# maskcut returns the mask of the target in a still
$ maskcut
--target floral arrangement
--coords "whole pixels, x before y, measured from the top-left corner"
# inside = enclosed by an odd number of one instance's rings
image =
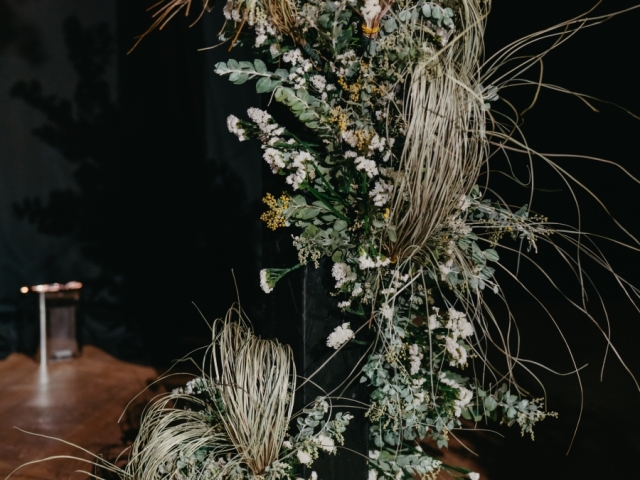
[[[257,92],[272,93],[271,99],[286,105],[300,122],[290,127],[281,126],[268,112],[250,107],[244,120],[230,115],[227,128],[241,140],[256,139],[262,143],[263,156],[274,174],[283,176],[290,192],[263,198],[269,209],[261,217],[271,229],[292,227],[300,264],[287,269],[266,269],[261,272],[260,285],[269,294],[281,278],[296,267],[330,258],[338,306],[347,314],[366,318],[377,333],[376,346],[363,367],[361,380],[372,387],[367,415],[370,425],[369,478],[435,478],[442,469],[457,478],[478,478],[476,473],[445,464],[423,453],[419,441],[431,436],[440,448],[446,447],[451,430],[461,427],[461,417],[480,423],[485,417],[520,426],[522,433],[533,434],[532,425],[550,415],[542,401],[524,398],[510,370],[505,375],[488,371],[484,341],[493,341],[486,319],[489,315],[484,294],[502,295],[494,272],[499,263],[498,244],[523,241],[531,251],[554,231],[545,218],[531,213],[526,206],[514,210],[502,201],[491,201],[478,185],[481,169],[488,160],[490,103],[498,99],[496,86],[484,86],[480,63],[483,29],[490,2],[474,0],[442,2],[341,1],[259,2],[228,2],[223,10],[227,20],[219,40],[252,44],[258,56],[253,63],[230,60],[216,65],[216,72],[237,84],[256,79]],[[346,322],[327,338],[327,348],[339,349],[356,336]],[[482,375],[465,376],[470,362],[482,364]],[[286,15],[277,9],[286,4]]]
[[[336,303],[346,318],[327,338],[326,349],[341,350],[367,327],[376,333],[358,377],[371,388],[366,414],[369,424],[368,479],[434,479],[445,472],[454,478],[478,480],[480,474],[442,462],[424,452],[419,443],[431,438],[439,448],[445,448],[454,429],[488,420],[514,425],[532,438],[534,424],[557,413],[548,411],[543,399],[530,398],[513,376],[516,365],[528,369],[510,348],[509,333],[502,333],[485,297],[491,296],[508,306],[496,272],[520,281],[500,260],[500,250],[526,258],[537,251],[539,242],[565,241],[610,270],[600,251],[585,244],[586,233],[548,220],[525,206],[513,206],[480,181],[493,154],[509,147],[556,164],[531,149],[519,136],[518,123],[490,110],[500,91],[543,56],[518,57],[520,49],[542,38],[556,36],[560,45],[566,33],[589,24],[585,15],[512,44],[489,59],[483,60],[483,37],[490,0],[336,0],[229,0],[222,10],[226,20],[219,37],[231,50],[238,45],[251,45],[256,55],[254,62],[230,60],[216,65],[216,72],[236,84],[254,80],[258,92],[287,107],[294,118],[283,123],[263,109],[249,108],[246,118],[228,117],[228,128],[240,141],[257,140],[262,144],[263,157],[274,174],[282,177],[286,193],[266,193],[263,219],[270,229],[290,228],[299,263],[284,269],[265,268],[260,274],[260,287],[269,294],[283,277],[300,266],[330,262]],[[226,321],[218,334],[215,325],[211,370],[148,409],[124,478],[299,479],[300,466],[311,466],[321,451],[334,454],[352,417],[341,412],[332,416],[329,398],[319,398],[296,416],[297,434],[289,433],[295,389],[295,370],[286,346],[255,338],[243,322]],[[181,10],[191,8],[191,0],[171,0],[158,4],[152,28],[161,27]],[[255,397],[267,401],[275,416],[264,420],[242,396],[256,388]],[[489,351],[502,353],[507,367],[501,372],[489,359]],[[580,261],[559,248],[564,259],[582,275]],[[568,182],[574,179],[559,167],[555,170]],[[269,370],[278,358],[275,375]],[[211,7],[205,0],[201,14]]]

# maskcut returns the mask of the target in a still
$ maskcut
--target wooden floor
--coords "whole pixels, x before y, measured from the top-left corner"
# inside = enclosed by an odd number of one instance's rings
[[[32,359],[20,354],[13,354],[5,360],[0,361],[0,479],[4,479],[13,470],[26,462],[56,455],[75,455],[89,459],[89,455],[62,443],[24,433],[15,428],[62,439],[100,455],[107,456],[123,448],[122,438],[129,426],[126,421],[119,425],[117,421],[128,402],[158,376],[154,369],[119,361],[94,347],[86,346],[81,358],[49,365],[48,384],[41,383],[38,364]],[[91,469],[87,464],[66,459],[60,459],[28,466],[17,471],[11,478],[16,479],[68,479],[76,469]],[[134,403],[130,418],[140,417],[141,401]],[[85,474],[74,474],[73,479],[84,478]]]

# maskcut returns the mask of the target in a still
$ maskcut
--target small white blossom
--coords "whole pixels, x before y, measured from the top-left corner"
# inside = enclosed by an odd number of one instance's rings
[[[377,471],[373,469],[370,469],[368,472],[368,480],[377,480],[378,476]]]
[[[394,308],[388,304],[386,303],[384,304],[383,304],[380,310],[381,315],[388,320],[392,320],[394,312]]]
[[[292,186],[294,190],[297,190],[306,179],[313,180],[316,176],[314,167],[313,166],[315,162],[312,155],[308,152],[302,151],[295,154],[289,167],[297,169],[294,172],[287,176],[286,182]]]
[[[340,262],[338,262],[333,265],[332,270],[332,275],[336,282],[336,287],[337,289],[341,288],[344,284],[355,281],[357,278],[356,274],[352,270],[348,264]]]
[[[354,149],[357,145],[358,141],[357,137],[354,132],[350,130],[345,130],[347,131],[342,132],[341,136],[344,141]]]
[[[237,136],[240,141],[247,140],[246,131],[240,127],[239,123],[239,119],[233,115],[229,115],[227,118],[227,126],[229,131]]]
[[[363,270],[385,266],[390,264],[390,259],[386,258],[387,259],[383,260],[378,256],[375,260],[370,257],[367,253],[363,252],[358,259],[358,264],[360,269]]]
[[[348,308],[351,306],[351,302],[350,300],[346,300],[338,303],[338,307],[342,309]]]
[[[354,161],[357,170],[362,170],[366,173],[369,178],[373,178],[375,176],[379,174],[376,164],[373,160],[369,160],[362,156],[357,156]]]
[[[296,454],[298,459],[301,464],[305,464],[306,465],[312,463],[313,459],[309,453],[303,450],[298,450]]]
[[[365,0],[364,6],[361,9],[361,13],[366,23],[370,25],[380,13],[382,11],[382,7],[380,5],[379,0]]]
[[[310,78],[310,79],[313,85],[319,92],[323,92],[325,90],[327,82],[326,83],[326,78],[321,75],[315,75]]]
[[[269,293],[274,289],[269,285],[268,281],[267,276],[267,269],[262,269],[260,272],[260,285],[262,289],[265,293]]]
[[[369,453],[369,458],[376,460],[378,459],[380,455],[380,451],[378,450],[370,450]]]
[[[329,336],[326,343],[328,347],[336,349],[336,350],[356,336],[350,327],[350,323],[346,322],[340,326],[336,327],[332,333]]]
[[[371,140],[368,147],[371,153],[377,150],[378,151],[382,152],[384,149],[386,141],[386,138],[382,138],[380,137],[376,134],[375,133]]]
[[[385,205],[389,201],[391,193],[393,189],[393,185],[390,183],[382,179],[376,181],[374,187],[369,194],[372,198],[376,206],[381,207]]]
[[[286,167],[285,161],[281,151],[274,148],[268,148],[264,151],[263,156],[264,160],[268,163],[271,168],[273,173],[277,173],[282,169]]]
[[[480,474],[476,472],[470,472],[468,475],[469,479],[472,480],[480,480]]]
[[[419,346],[416,344],[414,344],[409,347],[409,353],[410,357],[409,358],[411,367],[409,372],[413,375],[418,373],[420,369],[421,359],[422,361],[423,355],[419,351]]]
[[[333,439],[323,434],[319,434],[314,440],[314,441],[318,446],[321,449],[329,453],[335,453],[337,449]]]

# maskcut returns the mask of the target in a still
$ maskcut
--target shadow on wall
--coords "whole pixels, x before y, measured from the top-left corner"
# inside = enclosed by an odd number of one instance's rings
[[[167,101],[159,95],[170,81],[184,83],[184,88],[201,79],[199,66],[171,72],[177,79],[168,80],[158,74],[145,97],[126,95],[119,105],[114,100],[104,75],[115,54],[114,40],[106,24],[84,29],[76,17],[68,17],[63,28],[68,55],[78,77],[73,99],[62,99],[46,93],[39,80],[17,82],[10,93],[44,114],[47,122],[33,130],[34,136],[60,152],[73,167],[76,188],[51,191],[49,198],[29,197],[14,206],[16,216],[36,225],[41,234],[72,238],[80,243],[85,260],[99,266],[102,272],[97,278],[81,279],[84,284],[85,341],[96,345],[121,358],[163,364],[210,340],[209,328],[190,303],[195,302],[204,313],[222,314],[236,298],[231,271],[233,267],[246,298],[256,298],[252,288],[257,289],[257,206],[247,205],[243,183],[229,167],[205,158],[200,92],[192,92],[191,102]],[[135,77],[131,69],[120,76],[121,88],[148,80]],[[138,66],[159,74],[150,55],[138,55]],[[165,54],[178,57],[179,48]]]
[[[34,26],[21,20],[15,12],[10,4],[5,0],[0,0],[0,54],[4,52],[9,46],[14,46],[18,54],[25,60],[34,66],[42,63],[46,57],[42,49],[42,40],[38,31]]]

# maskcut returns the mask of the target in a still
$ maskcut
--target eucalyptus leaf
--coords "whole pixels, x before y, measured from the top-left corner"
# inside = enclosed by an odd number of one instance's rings
[[[255,71],[259,73],[268,73],[268,70],[266,64],[260,59],[255,59],[254,61]]]

